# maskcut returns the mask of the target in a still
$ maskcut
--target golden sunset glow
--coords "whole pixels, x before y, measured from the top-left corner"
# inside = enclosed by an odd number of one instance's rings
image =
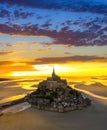
[[[25,76],[32,76],[30,77],[37,76],[49,76],[51,74],[53,66],[54,66],[56,73],[63,76],[103,76],[107,74],[107,70],[106,65],[105,63],[95,63],[89,62],[87,63],[77,63],[61,64],[49,64],[37,65],[33,65],[32,68],[33,68],[32,71],[15,71],[13,70],[10,74],[10,75],[8,73],[8,77],[9,75],[10,77],[13,76],[17,77],[20,76],[18,77],[22,76],[20,77]]]
[[[107,56],[106,33],[105,29],[104,36],[102,31],[101,38],[103,39],[99,39],[101,34],[96,34],[97,37],[94,36],[95,32],[101,32],[95,27],[101,25],[100,21],[104,21],[104,17],[98,16],[96,14],[91,14],[86,12],[82,14],[79,12],[75,12],[70,11],[70,12],[59,10],[55,11],[50,9],[52,11],[42,10],[37,10],[33,8],[30,9],[26,12],[25,7],[22,7],[23,12],[27,13],[26,15],[27,16],[22,16],[23,13],[18,13],[21,15],[16,18],[15,12],[15,8],[10,7],[9,9],[10,13],[8,14],[15,14],[10,17],[14,18],[9,20],[11,21],[8,23],[8,15],[4,14],[3,16],[6,17],[1,23],[3,27],[1,27],[0,36],[0,74],[1,78],[9,77],[9,78],[32,77],[49,76],[51,75],[53,66],[55,67],[55,70],[58,75],[68,77],[72,76],[77,77],[83,77],[88,76],[92,77],[100,76],[107,77]],[[106,28],[106,24],[102,23],[102,25]],[[89,28],[88,27],[88,22],[90,23]],[[95,20],[98,17],[99,21]],[[36,12],[38,12],[38,17],[36,13]],[[99,29],[103,29],[100,26]],[[88,30],[85,33],[84,30]],[[3,23],[11,24],[9,25]],[[19,8],[18,7],[19,12],[20,12]],[[96,21],[95,23],[92,21]],[[91,38],[93,35],[93,39]]]
[[[0,44],[1,45],[0,60],[0,65],[1,69],[0,71],[1,77],[17,78],[24,77],[34,77],[47,76],[51,75],[53,66],[55,67],[55,70],[58,75],[67,77],[70,76],[92,76],[106,76],[107,74],[107,59],[104,55],[106,54],[107,47],[106,46],[98,47],[100,46],[86,47],[70,47],[66,45],[58,45],[50,44],[44,45],[39,42],[34,43],[33,40],[35,40],[35,37],[19,36],[11,36],[0,34],[1,38],[3,36],[14,40],[18,39],[16,43],[4,44]],[[41,41],[45,39],[49,40],[51,40],[46,37],[40,37],[38,36],[37,38]],[[25,38],[26,40],[19,43],[20,39],[23,39],[21,38]],[[28,40],[30,39],[31,43],[27,43],[27,39]],[[101,47],[102,49],[104,51],[101,51]],[[2,50],[6,50],[4,51],[2,53]],[[72,50],[72,55],[71,53]]]

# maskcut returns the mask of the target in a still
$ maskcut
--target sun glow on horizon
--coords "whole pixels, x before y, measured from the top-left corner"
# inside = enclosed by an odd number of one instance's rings
[[[53,64],[49,65],[46,64],[42,65],[33,65],[34,71],[13,71],[11,74],[11,76],[38,76],[42,75],[40,76],[49,75],[52,73],[53,67],[53,65],[57,74],[61,74],[62,75],[68,72],[69,70],[71,72],[80,71],[76,69],[77,68],[71,67],[69,68],[64,65],[60,65],[56,64],[52,65]]]
[[[53,69],[53,65],[54,66],[56,74],[64,76],[99,76],[106,75],[107,73],[107,68],[103,67],[100,67],[103,65],[99,64],[90,63],[86,64],[86,63],[79,65],[81,64],[74,64],[68,63],[70,64],[53,64],[55,65],[51,64],[36,65],[32,65],[33,69],[32,71],[13,71],[10,76],[17,76],[15,77],[22,76],[47,76],[51,75]]]

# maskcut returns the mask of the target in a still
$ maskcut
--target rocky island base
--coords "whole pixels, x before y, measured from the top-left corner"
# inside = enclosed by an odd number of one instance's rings
[[[45,80],[39,83],[38,88],[38,89],[25,97],[26,101],[28,101],[32,106],[33,107],[41,110],[45,110],[59,112],[66,112],[76,110],[80,110],[87,106],[91,105],[91,100],[89,98],[85,98],[82,94],[69,86],[67,84],[66,80],[59,79],[61,78],[55,74],[54,67],[53,70],[52,77],[48,77],[47,80]]]

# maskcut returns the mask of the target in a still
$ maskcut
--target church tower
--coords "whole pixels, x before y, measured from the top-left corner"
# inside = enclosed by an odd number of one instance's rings
[[[52,79],[56,81],[61,79],[60,78],[60,77],[55,74],[55,70],[53,66],[52,78]]]
[[[53,66],[52,78],[56,77],[55,70]]]

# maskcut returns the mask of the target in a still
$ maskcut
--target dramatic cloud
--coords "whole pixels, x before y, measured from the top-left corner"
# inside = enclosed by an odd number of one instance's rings
[[[21,18],[25,19],[32,16],[34,14],[32,13],[24,12],[17,10],[15,10],[14,13],[15,18],[18,18],[16,19]]]
[[[107,32],[107,28],[106,27],[102,29],[98,29],[102,27],[101,26],[93,25],[93,23],[90,23],[94,26],[90,26],[89,30],[84,31],[82,32],[78,30],[77,31],[69,30],[67,26],[62,28],[60,31],[54,30],[42,29],[37,25],[25,26],[21,26],[17,24],[11,25],[4,24],[0,24],[0,31],[1,33],[5,33],[13,35],[15,34],[18,35],[29,35],[33,36],[31,35],[38,36],[46,36],[50,37],[54,39],[54,44],[66,44],[72,46],[72,45],[77,46],[91,46],[96,45],[100,46],[107,45],[107,35],[104,33],[102,32]],[[96,34],[95,32],[96,30]]]
[[[32,65],[29,65],[23,62],[14,62],[14,61],[0,61],[1,70],[0,70],[0,73],[3,70],[3,71],[11,72],[11,71],[28,71],[29,70],[29,71],[33,71],[34,69]],[[6,68],[5,67],[6,67]],[[4,68],[5,68],[5,69]]]
[[[32,65],[41,64],[49,64],[58,63],[62,63],[77,62],[107,62],[107,58],[105,57],[91,56],[82,56],[77,55],[73,56],[61,57],[48,57],[38,58],[34,60],[36,61],[23,61],[25,62],[21,61],[20,62],[6,61],[0,61],[0,65],[7,65],[13,67],[23,68],[24,70],[24,67],[29,68],[29,67],[32,68]]]
[[[37,65],[39,66],[44,64],[48,65],[49,64],[59,64],[63,66],[63,64],[68,65],[78,65],[82,64],[84,69],[84,61],[86,66],[91,66],[88,64],[94,64],[93,69],[98,66],[102,74],[103,69],[106,75],[107,61],[106,53],[107,45],[107,0],[52,0],[0,0],[0,63],[1,69],[0,71],[1,75],[11,75],[12,72],[19,72],[23,71],[35,73],[35,66]],[[69,67],[68,70],[69,73]]]
[[[0,0],[0,3],[8,3],[10,7],[11,6],[16,5],[23,6],[40,8],[49,9],[59,9],[71,11],[78,11],[76,12],[86,11],[98,13],[107,13],[107,7],[106,0],[105,1],[99,0],[92,0],[94,1],[90,0],[59,0],[61,1],[53,0],[55,1],[49,0],[39,0],[41,1],[35,0],[13,0],[15,1],[9,0]]]
[[[48,50],[44,49],[40,49],[36,50],[32,50],[35,52],[46,52]]]
[[[12,47],[12,44],[7,43],[6,46],[8,47]]]
[[[70,52],[66,52],[63,54],[70,55],[72,54]]]
[[[35,61],[33,62],[27,62],[27,64],[33,64],[31,65],[36,64],[47,64],[60,63],[75,62],[91,62],[89,61],[97,62],[101,62],[101,61],[103,62],[107,62],[107,58],[103,57],[93,56],[82,56],[76,55],[76,56],[62,57],[51,57],[45,58],[47,57],[35,59]]]
[[[13,51],[8,51],[10,52],[0,52],[0,57],[2,55],[6,55],[14,53]]]
[[[22,19],[20,18],[25,19],[32,16],[33,14],[34,13],[23,12],[25,11],[14,10],[13,14],[12,12],[7,10],[8,9],[1,9],[0,12],[0,18],[5,18],[5,17],[9,19],[7,20],[12,20],[12,16],[13,17],[16,19]]]
[[[11,15],[11,13],[7,10],[5,9],[1,9],[0,12],[0,18],[8,17],[8,19]]]
[[[15,63],[12,61],[0,61],[0,65],[4,65],[2,66],[7,65],[11,65]]]
[[[92,0],[94,1],[90,0],[89,1],[85,0],[74,0],[76,1],[70,0],[62,0],[59,2],[55,0],[55,1],[47,0],[43,0],[39,1],[35,0],[28,1],[30,0],[23,1],[25,0],[13,0],[15,1],[8,0],[4,1],[0,1],[1,2],[0,7],[1,7],[0,16],[2,18],[0,22],[0,33],[3,33],[12,35],[16,35],[37,36],[46,36],[51,38],[54,40],[53,44],[66,44],[70,46],[95,46],[93,45],[102,46],[107,45],[107,16],[106,18],[107,10],[107,3],[100,0]],[[36,8],[31,8],[34,7]],[[55,9],[57,10],[52,10]]]

